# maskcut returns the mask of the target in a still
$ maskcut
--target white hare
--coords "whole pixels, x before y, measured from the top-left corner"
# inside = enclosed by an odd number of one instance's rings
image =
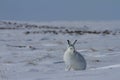
[[[68,47],[64,54],[63,58],[66,66],[65,70],[68,71],[72,69],[75,70],[85,70],[86,68],[86,64],[87,66],[86,61],[82,55],[78,52],[76,51],[74,46],[77,40],[74,41],[73,44],[68,40],[67,41],[69,46]]]

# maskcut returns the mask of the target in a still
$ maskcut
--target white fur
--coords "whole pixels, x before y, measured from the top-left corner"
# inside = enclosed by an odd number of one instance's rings
[[[63,58],[66,66],[65,70],[68,71],[72,69],[75,70],[85,70],[86,68],[86,62],[84,58],[81,54],[76,51],[74,47],[75,41],[74,44],[72,44],[69,42],[68,41],[69,46],[65,52]]]

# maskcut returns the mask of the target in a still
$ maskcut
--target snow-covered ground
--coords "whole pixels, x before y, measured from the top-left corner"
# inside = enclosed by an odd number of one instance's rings
[[[120,78],[120,21],[106,22],[57,22],[35,23],[27,23],[23,22],[7,21],[0,21],[0,80],[119,80]],[[76,38],[78,41],[76,45],[75,45],[77,50],[84,56],[87,62],[87,69],[84,71],[67,71],[67,72],[64,70],[65,66],[63,62],[63,56],[65,49],[66,51],[67,43],[67,39],[74,41]]]

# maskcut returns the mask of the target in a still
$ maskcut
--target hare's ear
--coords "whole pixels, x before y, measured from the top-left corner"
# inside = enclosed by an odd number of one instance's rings
[[[68,40],[67,39],[68,45],[71,45],[70,41]]]
[[[77,41],[76,39],[73,44],[74,46]]]

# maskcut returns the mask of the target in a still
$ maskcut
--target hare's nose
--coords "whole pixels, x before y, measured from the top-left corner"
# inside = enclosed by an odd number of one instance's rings
[[[71,46],[70,49],[73,49]]]

